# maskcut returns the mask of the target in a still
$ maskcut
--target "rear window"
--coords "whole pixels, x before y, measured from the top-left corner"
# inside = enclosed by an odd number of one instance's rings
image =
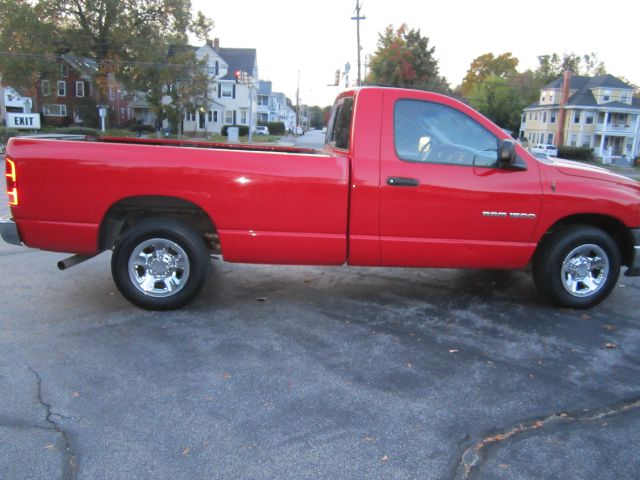
[[[336,148],[348,150],[350,147],[351,130],[354,100],[353,97],[344,97],[336,102],[333,108],[327,131],[326,144]]]

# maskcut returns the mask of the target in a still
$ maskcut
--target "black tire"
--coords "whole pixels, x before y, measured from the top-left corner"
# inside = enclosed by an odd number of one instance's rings
[[[186,224],[177,220],[161,218],[151,218],[139,222],[126,231],[115,245],[111,262],[112,275],[115,283],[122,295],[135,305],[148,310],[172,310],[185,306],[197,296],[203,287],[208,275],[210,264],[209,256],[203,236]]]
[[[602,302],[611,292],[615,286],[619,277],[621,260],[618,246],[609,234],[597,228],[583,225],[574,225],[559,229],[543,242],[534,258],[533,265],[533,275],[536,286],[541,295],[550,302],[559,306],[578,309],[590,308]]]

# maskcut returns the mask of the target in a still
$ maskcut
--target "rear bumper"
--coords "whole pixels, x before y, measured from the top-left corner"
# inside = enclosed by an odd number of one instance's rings
[[[20,246],[23,245],[18,231],[17,226],[13,219],[9,217],[2,217],[0,220],[0,235],[4,241],[10,244],[16,245]]]
[[[632,232],[634,240],[634,252],[633,250],[631,261],[627,270],[625,273],[625,276],[640,276],[640,228],[638,229],[633,229]]]

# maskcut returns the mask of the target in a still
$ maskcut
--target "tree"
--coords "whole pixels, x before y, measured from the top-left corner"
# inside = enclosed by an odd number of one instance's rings
[[[194,51],[186,45],[174,46],[166,64],[157,72],[159,76],[154,83],[158,84],[161,79],[163,87],[161,94],[168,95],[171,99],[171,103],[164,105],[164,111],[171,123],[177,127],[178,137],[182,136],[183,130],[182,126],[184,117],[187,112],[199,112],[202,107],[208,110],[209,104],[208,96],[209,78],[206,68],[206,59],[197,60]],[[157,100],[158,90],[152,90],[150,97],[150,103]],[[156,109],[159,104],[155,103]]]
[[[471,105],[498,125],[516,133],[519,129],[522,110],[531,102],[531,96],[525,74],[519,74],[506,78],[496,75],[489,76],[484,81],[473,84],[466,98]],[[538,93],[536,88],[535,95]]]
[[[518,58],[513,57],[511,52],[506,52],[496,57],[491,53],[487,53],[475,58],[472,62],[462,83],[460,88],[462,95],[467,96],[477,83],[484,81],[491,76],[502,78],[506,78],[517,73],[517,66],[519,62]]]
[[[589,76],[603,75],[607,73],[604,63],[600,61],[595,53],[580,55],[573,53],[565,53],[561,55],[554,53],[550,55],[542,55],[538,57],[539,65],[534,72],[537,80],[543,85],[562,75],[564,71],[570,70],[575,74]]]
[[[388,85],[449,93],[449,87],[445,78],[439,75],[438,63],[434,56],[435,47],[429,48],[429,38],[421,36],[420,30],[410,29],[403,23],[396,31],[390,24],[385,30],[384,34],[379,34],[378,46],[377,50],[370,60],[370,71],[365,83]]]
[[[17,87],[29,87],[35,84],[34,80],[47,71],[47,64],[51,65],[58,55],[68,52],[94,59],[98,66],[96,81],[100,97],[106,94],[108,75],[113,74],[124,80],[136,77],[136,72],[152,63],[160,61],[166,53],[168,43],[187,42],[187,33],[192,32],[204,39],[214,24],[200,12],[192,17],[190,0],[39,0],[35,2],[28,0],[0,0],[0,52],[8,52],[0,57],[0,69],[6,82]]]

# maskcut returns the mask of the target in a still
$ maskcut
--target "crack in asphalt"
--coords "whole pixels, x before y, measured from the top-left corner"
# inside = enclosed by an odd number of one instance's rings
[[[33,373],[36,378],[37,384],[37,399],[40,404],[45,410],[45,422],[52,426],[43,429],[54,430],[62,437],[65,449],[65,460],[63,463],[63,471],[62,478],[69,480],[73,480],[76,476],[78,465],[77,457],[72,448],[70,434],[59,425],[53,418],[56,417],[64,419],[65,417],[52,411],[52,406],[43,400],[42,391],[42,380],[39,374],[30,366],[27,368]]]
[[[492,445],[501,443],[518,436],[544,428],[549,424],[568,425],[585,422],[591,422],[619,415],[640,407],[640,397],[639,397],[615,406],[607,406],[583,415],[564,413],[554,414],[550,416],[518,423],[498,433],[486,436],[465,450],[458,464],[453,479],[458,480],[467,480],[471,478],[475,469],[479,467],[485,459],[482,454],[484,448]]]

